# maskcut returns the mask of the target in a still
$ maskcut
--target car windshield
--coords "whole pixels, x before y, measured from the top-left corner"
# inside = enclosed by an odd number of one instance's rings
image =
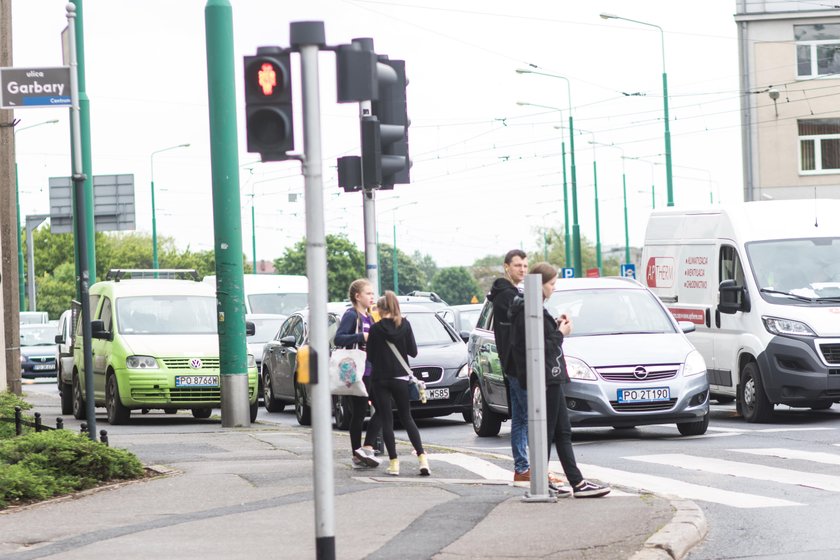
[[[476,324],[482,308],[478,308],[473,310],[462,311],[459,313],[460,321],[460,329],[463,330],[472,331]]]
[[[280,314],[287,316],[307,306],[307,293],[265,293],[263,294],[249,294],[248,299],[251,313]]]
[[[434,313],[406,313],[405,316],[410,323],[418,346],[424,346],[450,344],[456,340],[445,326],[442,320]]]
[[[55,344],[56,326],[44,325],[32,326],[28,325],[26,326],[20,326],[20,342],[21,346],[46,346]]]
[[[273,338],[287,317],[279,316],[276,318],[255,318],[246,316],[246,320],[254,323],[255,329],[255,334],[247,338],[249,343],[265,343]]]
[[[636,289],[592,289],[588,290],[565,290],[555,291],[545,305],[554,318],[564,313],[571,318],[573,331],[570,336],[584,336],[614,334],[647,333],[672,333],[676,330],[666,310],[656,301],[655,296],[646,290]]]
[[[763,292],[784,296],[786,294],[808,298],[822,298],[833,299],[840,298],[840,238],[812,238],[751,242],[746,245],[747,256],[751,265],[756,283]]]
[[[156,295],[154,296],[145,296],[125,297],[117,299],[117,321],[119,332],[125,334],[151,334],[158,335],[181,334],[217,334],[216,297],[180,295]]]

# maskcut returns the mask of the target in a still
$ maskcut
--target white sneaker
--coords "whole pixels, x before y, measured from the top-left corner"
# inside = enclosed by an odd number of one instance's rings
[[[373,449],[367,449],[362,447],[354,450],[354,456],[364,463],[366,465],[370,467],[375,468],[379,466],[381,462],[381,460],[375,456]]]

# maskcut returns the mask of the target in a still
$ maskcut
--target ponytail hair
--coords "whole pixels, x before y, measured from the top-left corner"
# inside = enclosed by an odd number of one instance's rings
[[[348,290],[348,297],[353,307],[357,306],[356,305],[356,296],[362,292],[366,286],[371,285],[371,283],[368,279],[364,278],[359,278],[351,283]]]
[[[393,291],[387,290],[384,295],[377,302],[377,308],[381,315],[388,315],[394,322],[397,326],[401,326],[402,318],[399,303],[395,293]]]
[[[558,271],[550,264],[546,262],[540,262],[531,267],[530,272],[532,274],[540,274],[541,278],[542,284],[546,284],[556,277],[558,276]]]

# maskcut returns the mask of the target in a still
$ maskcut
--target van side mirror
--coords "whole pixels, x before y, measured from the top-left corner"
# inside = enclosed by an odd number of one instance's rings
[[[55,336],[55,343],[61,345],[65,343],[64,335],[62,334],[58,334],[56,335]]]
[[[689,334],[687,333],[695,332],[696,328],[695,322],[687,321],[679,321],[678,324],[681,330],[685,334]]]
[[[733,314],[738,311],[749,312],[751,308],[748,292],[744,286],[738,286],[734,280],[723,280],[719,286],[719,302],[717,308],[719,312],[727,314]]]
[[[246,336],[252,336],[256,333],[255,324],[251,321],[247,321],[245,322],[246,330]]]
[[[91,323],[91,334],[92,338],[96,339],[109,340],[109,341],[113,340],[113,336],[110,332],[105,329],[103,320],[92,320]]]

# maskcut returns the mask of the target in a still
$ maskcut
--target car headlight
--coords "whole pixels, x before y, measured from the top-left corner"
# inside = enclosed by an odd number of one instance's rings
[[[772,334],[781,335],[810,336],[816,336],[816,333],[806,324],[802,322],[786,319],[773,317],[763,316],[762,320],[766,329]]]
[[[256,360],[253,354],[248,354],[247,362],[247,366],[249,369],[254,368],[256,368]]]
[[[593,370],[584,362],[579,359],[567,356],[565,359],[566,361],[567,371],[571,380],[584,380],[597,381],[597,377]]]
[[[25,355],[21,354],[20,353],[19,359],[21,364],[25,363],[27,359]]]
[[[145,356],[134,355],[126,357],[126,367],[130,369],[158,369],[158,364],[154,357],[150,356]]]
[[[697,375],[703,373],[705,373],[706,369],[705,361],[702,356],[697,350],[692,350],[687,356],[684,364],[683,373],[685,377]]]
[[[465,378],[469,377],[469,369],[467,364],[464,364],[459,370],[456,377],[459,378]]]

